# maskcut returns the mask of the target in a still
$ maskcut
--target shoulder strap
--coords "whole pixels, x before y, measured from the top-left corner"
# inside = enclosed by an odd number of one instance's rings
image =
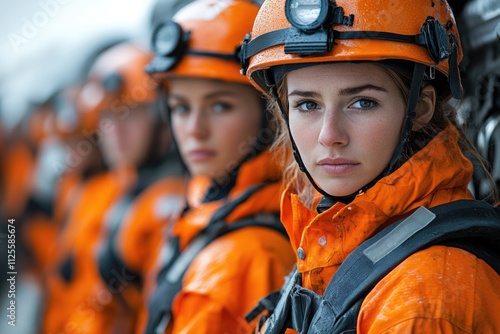
[[[240,204],[249,198],[249,197],[267,184],[262,184],[251,188],[238,198],[232,202],[228,203],[215,212],[206,228],[201,231],[190,243],[184,251],[180,252],[178,246],[178,240],[174,238],[169,246],[170,259],[162,269],[158,276],[157,289],[150,303],[149,309],[150,313],[146,330],[147,334],[159,333],[163,334],[171,319],[171,306],[174,299],[177,294],[182,288],[182,280],[187,270],[194,259],[203,249],[216,239],[228,233],[250,226],[255,227],[255,226],[269,228],[287,236],[286,232],[279,218],[279,213],[261,214],[247,217],[229,224],[225,224],[224,219]]]
[[[323,297],[300,286],[300,279],[289,280],[281,292],[281,296],[267,323],[264,334],[281,334],[288,328],[297,330],[301,333],[355,333],[357,318],[361,304],[366,294],[384,277],[406,258],[417,251],[438,244],[444,244],[465,249],[484,260],[500,273],[500,209],[480,201],[461,200],[429,209],[421,207],[405,219],[392,224],[363,243],[351,253],[341,265],[328,285]]]
[[[500,208],[494,208],[485,202],[470,200],[460,200],[435,207],[431,209],[421,207],[407,218],[388,227],[365,242],[349,255],[333,277],[324,294],[324,300],[319,311],[315,315],[308,333],[341,333],[345,328],[338,324],[354,322],[355,327],[359,308],[354,312],[350,312],[355,304],[359,307],[367,293],[384,277],[411,254],[434,245],[446,244],[455,247],[463,248],[473,253],[496,268],[500,262]],[[336,322],[320,319],[326,314],[335,316]],[[347,321],[349,314],[355,318]]]

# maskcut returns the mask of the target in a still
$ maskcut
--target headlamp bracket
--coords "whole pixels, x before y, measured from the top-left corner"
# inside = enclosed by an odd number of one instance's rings
[[[428,17],[424,23],[421,28],[425,41],[425,45],[432,59],[437,63],[438,63],[446,59],[450,58],[452,51],[450,38],[445,26],[436,20],[432,17]]]
[[[347,16],[344,16],[344,12],[343,7],[339,6],[334,6],[333,9],[331,17],[330,24],[339,24],[341,25],[352,26],[354,21],[354,14],[351,14]]]
[[[294,27],[291,27],[285,43],[284,50],[285,54],[296,54],[301,56],[315,54],[325,53],[331,50],[333,43],[333,31],[330,29],[324,29],[305,34],[304,32]]]

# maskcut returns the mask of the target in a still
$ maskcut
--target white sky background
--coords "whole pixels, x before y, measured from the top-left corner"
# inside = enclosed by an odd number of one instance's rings
[[[150,18],[156,0],[0,0],[0,105],[1,119],[7,127],[13,126],[27,110],[30,101],[34,102],[41,101],[49,96],[59,87],[76,79],[76,75],[82,70],[86,60],[86,55],[92,53],[98,46],[111,39],[129,37],[149,48]]]

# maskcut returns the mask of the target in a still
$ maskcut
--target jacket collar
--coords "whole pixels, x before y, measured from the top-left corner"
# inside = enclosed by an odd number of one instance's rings
[[[389,223],[408,215],[420,206],[431,207],[455,200],[472,197],[468,189],[468,184],[472,176],[472,164],[464,156],[458,146],[458,131],[451,124],[393,173],[381,179],[365,193],[359,193],[349,205],[338,202],[329,209],[320,214],[302,204],[290,185],[283,196],[281,217],[294,248],[309,249],[308,260],[299,261],[299,271],[310,270],[319,267],[340,265],[345,257],[365,240]],[[319,239],[323,240],[321,247],[317,247]]]

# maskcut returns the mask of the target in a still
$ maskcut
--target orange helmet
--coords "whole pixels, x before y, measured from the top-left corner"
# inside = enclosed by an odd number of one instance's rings
[[[171,76],[184,76],[223,80],[248,84],[248,79],[241,74],[238,53],[239,47],[246,34],[251,31],[254,19],[259,9],[258,5],[250,1],[240,0],[197,0],[184,7],[175,14],[171,20],[164,22],[157,27],[153,34],[152,45],[156,56],[146,69],[151,74],[156,78],[162,79]]]
[[[272,0],[263,4],[257,17],[251,34],[246,37],[241,50],[241,57],[243,68],[253,85],[268,95],[270,82],[273,67],[282,65],[350,61],[377,61],[397,59],[425,65],[431,77],[435,74],[435,70],[448,78],[449,86],[446,93],[451,92],[454,97],[461,97],[461,87],[458,64],[462,58],[460,39],[453,13],[445,0],[438,1],[418,0],[336,0]]]
[[[85,123],[85,127],[92,127],[96,128],[99,118],[99,113],[105,110],[116,111],[122,108],[134,107],[137,104],[145,104],[154,103],[157,99],[156,91],[157,85],[143,69],[149,63],[152,58],[152,54],[139,46],[126,42],[114,46],[100,54],[95,61],[90,70],[87,82],[79,92],[76,103],[76,107]]]

